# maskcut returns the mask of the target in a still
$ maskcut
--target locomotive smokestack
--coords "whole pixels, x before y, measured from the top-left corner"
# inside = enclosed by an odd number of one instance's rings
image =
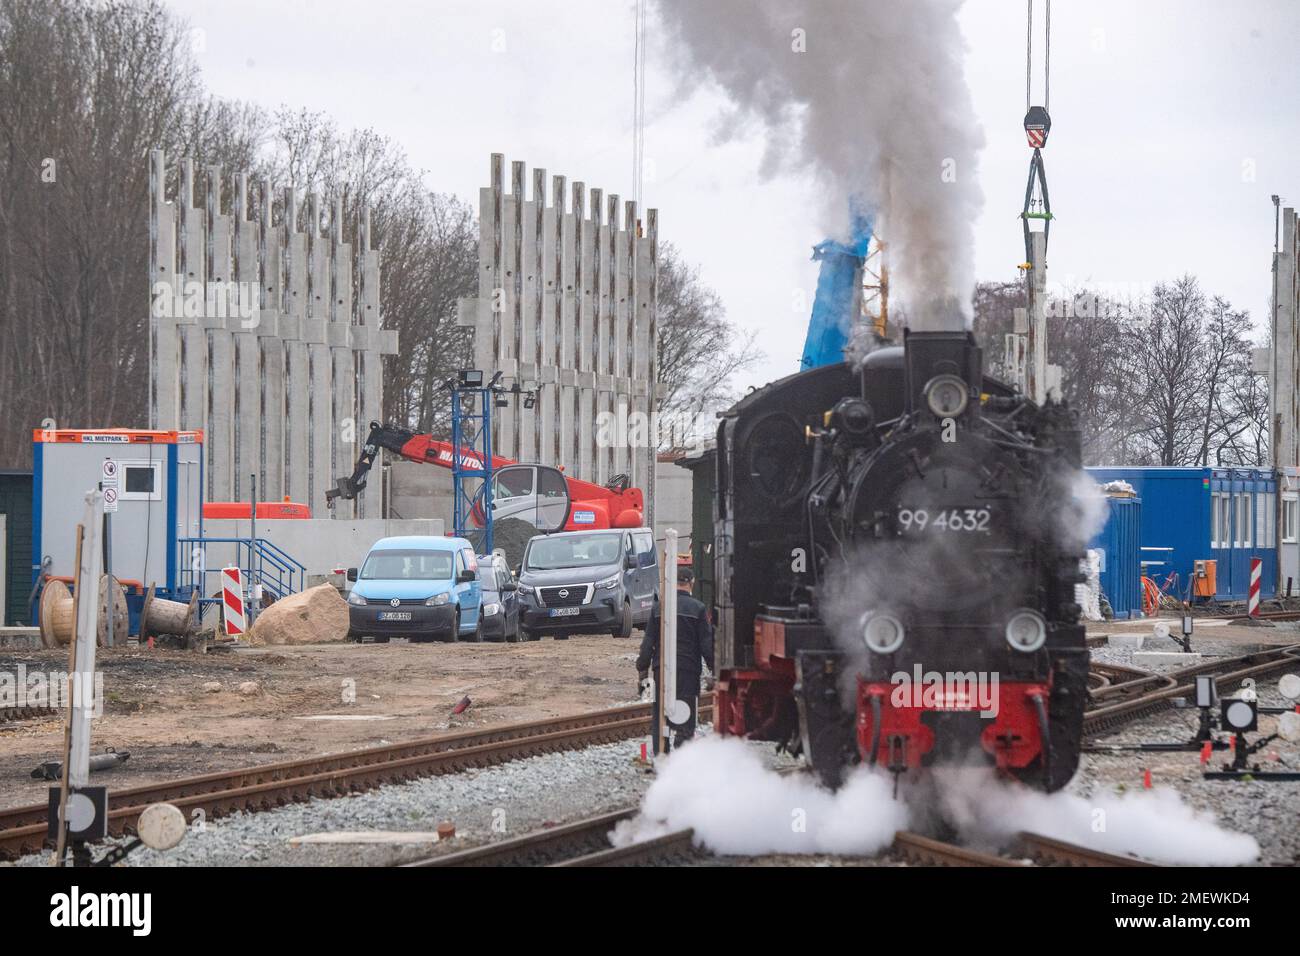
[[[927,332],[909,330],[905,333],[905,380],[906,408],[908,412],[928,407],[925,396],[926,386],[942,376],[956,377],[964,383],[969,396],[975,400],[968,402],[960,414],[978,405],[978,397],[982,389],[982,351],[976,344],[973,334],[967,331]]]

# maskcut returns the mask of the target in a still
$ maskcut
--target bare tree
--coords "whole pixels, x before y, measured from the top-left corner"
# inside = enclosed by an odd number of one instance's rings
[[[0,465],[29,464],[31,429],[50,419],[57,423],[143,425],[146,421],[148,314],[147,250],[148,148],[187,146],[211,161],[249,155],[229,113],[204,113],[188,37],[182,25],[153,0],[84,3],[73,0],[0,0],[0,320],[6,333],[0,341]]]
[[[1262,465],[1268,458],[1267,387],[1251,370],[1250,316],[1217,295],[1208,301],[1193,276],[1157,285],[1148,301],[1121,304],[1085,288],[1057,296],[1048,304],[1048,351],[1051,361],[1064,369],[1063,394],[1080,415],[1086,464]],[[1025,305],[1023,283],[981,283],[975,294],[976,331],[987,353],[986,366],[992,374],[1003,374],[1003,334],[1011,330],[1014,310]]]
[[[719,295],[701,281],[699,269],[686,263],[672,243],[662,243],[659,252],[658,278],[657,353],[658,382],[662,391],[659,407],[661,441],[666,445],[708,432],[711,424],[701,426],[702,416],[728,404],[735,397],[730,381],[736,374],[753,366],[761,357],[752,333],[740,332],[728,318]]]

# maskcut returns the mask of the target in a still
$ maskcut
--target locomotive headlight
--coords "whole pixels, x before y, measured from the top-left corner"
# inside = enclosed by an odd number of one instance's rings
[[[927,405],[932,413],[939,418],[959,417],[966,409],[969,401],[969,391],[965,381],[956,375],[946,374],[934,377],[925,387],[924,394]]]
[[[1012,649],[1026,653],[1038,651],[1044,644],[1047,636],[1047,625],[1043,616],[1036,611],[1029,609],[1021,609],[1012,614],[1006,625],[1005,632],[1006,640]]]
[[[863,638],[868,649],[879,654],[889,654],[898,650],[904,641],[905,629],[898,619],[888,614],[867,612],[861,619]]]

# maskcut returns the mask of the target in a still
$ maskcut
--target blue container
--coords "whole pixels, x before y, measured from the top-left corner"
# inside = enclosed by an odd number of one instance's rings
[[[1087,468],[1089,475],[1099,484],[1114,480],[1128,481],[1142,501],[1140,520],[1141,563],[1143,572],[1163,588],[1183,597],[1190,593],[1197,560],[1217,560],[1216,599],[1238,601],[1248,598],[1251,559],[1262,560],[1261,596],[1275,596],[1278,554],[1275,521],[1276,481],[1270,469],[1257,468],[1158,467]]]
[[[1142,607],[1140,529],[1142,505],[1141,498],[1108,497],[1108,520],[1102,531],[1090,542],[1089,548],[1101,551],[1100,585],[1109,602],[1116,620],[1142,616]]]

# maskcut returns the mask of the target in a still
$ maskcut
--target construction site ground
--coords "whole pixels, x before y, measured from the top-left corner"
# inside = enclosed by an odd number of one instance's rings
[[[634,702],[636,685],[634,660],[641,636],[638,630],[629,641],[594,635],[527,643],[329,644],[261,647],[211,653],[130,647],[98,650],[98,668],[103,674],[104,713],[93,725],[92,752],[129,751],[126,763],[94,775],[94,782],[116,789],[238,767],[342,751],[493,725],[578,713]],[[49,783],[30,777],[35,766],[61,757],[64,735],[61,716],[0,721],[0,807],[44,800]],[[1242,653],[1260,645],[1300,643],[1300,623],[1252,627],[1198,617],[1192,647],[1210,657]],[[61,672],[68,666],[66,650],[0,651],[0,673]],[[1152,620],[1090,624],[1089,634],[1145,633],[1145,650],[1178,651],[1173,641],[1152,636]],[[1134,665],[1132,649],[1097,648],[1097,659]],[[460,715],[451,712],[465,696],[472,702]]]
[[[456,731],[577,713],[635,702],[635,658],[642,632],[635,631],[631,640],[592,635],[524,643],[328,644],[262,647],[212,653],[142,648],[100,648],[96,660],[103,677],[104,712],[93,724],[92,753],[110,749],[131,753],[125,764],[94,774],[92,782],[116,789],[238,767],[361,748]],[[64,734],[61,716],[0,721],[0,807],[44,801],[49,783],[31,778],[33,768],[62,756]],[[0,673],[67,671],[67,650],[0,651]],[[465,696],[472,702],[460,715],[451,712]],[[204,689],[214,681],[221,686],[215,692]]]

